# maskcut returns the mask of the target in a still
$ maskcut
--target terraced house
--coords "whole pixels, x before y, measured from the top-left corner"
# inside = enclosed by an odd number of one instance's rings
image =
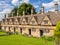
[[[53,36],[54,34],[54,29],[58,21],[60,21],[60,12],[58,10],[58,5],[59,4],[55,3],[55,11],[53,12],[49,11],[46,13],[44,13],[44,6],[42,6],[41,11],[41,13],[39,14],[33,14],[33,10],[31,10],[31,15],[25,15],[24,13],[26,12],[23,11],[23,16],[18,16],[18,13],[17,16],[14,17],[10,17],[6,18],[6,16],[2,21],[2,25],[1,23],[2,27],[2,30],[6,31],[9,32],[7,31],[13,32],[13,33],[17,31],[19,34],[25,34],[25,33],[29,35],[32,35],[36,37],[47,36]]]

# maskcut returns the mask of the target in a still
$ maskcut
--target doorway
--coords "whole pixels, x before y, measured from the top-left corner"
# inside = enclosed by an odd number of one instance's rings
[[[9,32],[11,32],[10,27],[9,28]]]
[[[14,26],[14,32],[16,32],[16,28]]]
[[[20,28],[20,34],[22,34],[22,28]]]
[[[29,29],[29,35],[31,35],[31,29]]]
[[[43,36],[43,30],[40,30],[40,36]]]

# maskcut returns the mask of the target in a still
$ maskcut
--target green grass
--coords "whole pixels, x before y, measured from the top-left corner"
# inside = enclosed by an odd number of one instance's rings
[[[40,38],[28,37],[20,35],[6,35],[6,36],[2,35],[2,34],[7,34],[3,32],[0,32],[0,35],[1,35],[3,36],[0,36],[0,40],[0,45],[54,45],[53,42],[53,40],[45,40],[44,38]]]

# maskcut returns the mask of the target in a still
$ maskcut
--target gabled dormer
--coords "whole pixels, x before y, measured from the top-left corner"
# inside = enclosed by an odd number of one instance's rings
[[[52,25],[52,23],[49,16],[50,15],[46,15],[43,19],[41,23],[41,25]]]
[[[16,17],[14,18],[15,20],[14,24],[19,24],[20,22],[19,23],[20,19],[21,18]]]
[[[33,16],[30,21],[29,24],[32,25],[37,25],[37,17],[35,17]]]
[[[22,19],[18,17],[17,20],[18,24],[20,24],[21,20]]]
[[[27,24],[25,17],[23,17],[22,20],[21,24]]]

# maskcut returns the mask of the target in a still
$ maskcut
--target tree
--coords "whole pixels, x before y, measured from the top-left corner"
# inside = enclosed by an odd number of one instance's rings
[[[59,21],[56,26],[54,33],[55,41],[56,45],[59,45],[60,41],[60,21]]]
[[[25,11],[26,16],[27,15],[31,14],[31,9],[33,8],[34,13],[33,11],[34,15],[36,12],[35,13],[35,8],[30,4],[22,3],[18,10],[19,14],[22,15],[23,15],[23,11]]]
[[[9,17],[11,17],[12,16],[12,12],[14,17],[15,16],[17,16],[17,12],[18,8],[16,7],[15,6],[11,12],[10,11]]]
[[[35,8],[30,4],[22,3],[19,8],[15,7],[11,12],[9,16],[12,16],[12,12],[14,17],[15,16],[17,16],[17,11],[18,9],[18,14],[21,15],[23,15],[23,11],[25,11],[25,15],[27,15],[31,14],[31,10],[33,7],[33,14],[36,14]]]

